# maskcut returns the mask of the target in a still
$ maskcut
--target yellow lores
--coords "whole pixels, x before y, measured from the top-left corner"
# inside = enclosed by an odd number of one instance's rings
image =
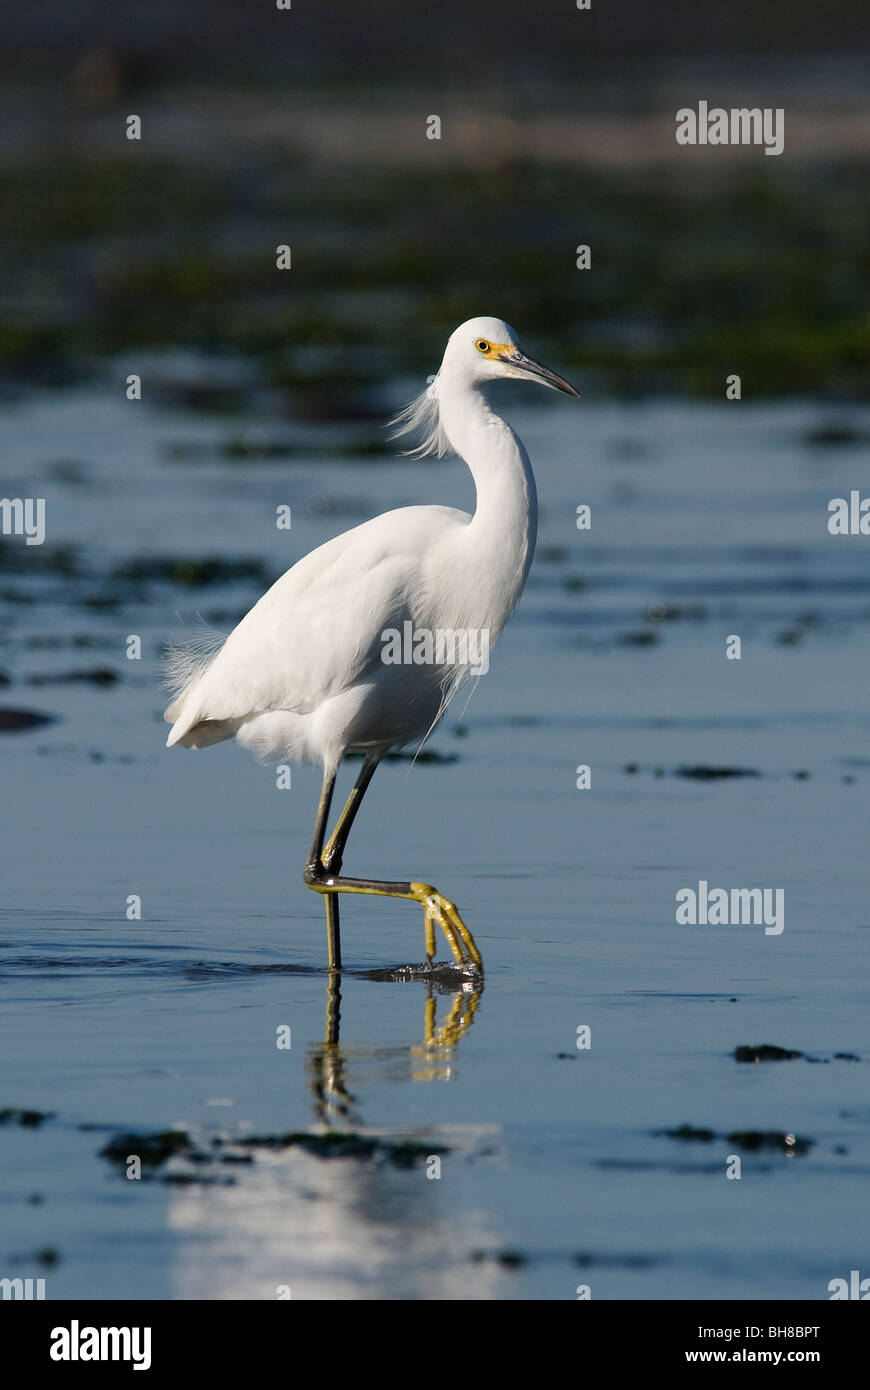
[[[490,343],[484,339],[479,339],[476,344],[477,350],[485,357],[492,361],[498,360],[501,354],[505,354],[510,353],[513,349],[512,345],[504,343]]]

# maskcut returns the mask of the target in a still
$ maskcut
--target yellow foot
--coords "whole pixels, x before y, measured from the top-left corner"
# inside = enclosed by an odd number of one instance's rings
[[[460,966],[472,964],[482,972],[482,959],[471,933],[464,923],[455,905],[429,885],[411,882],[410,886],[414,897],[424,907],[427,957],[432,960],[435,953],[435,925],[439,926],[444,934],[456,962]]]
[[[482,982],[472,985],[466,982],[455,994],[446,1018],[440,1026],[436,1026],[436,999],[431,996],[427,998],[424,1019],[424,1036],[422,1044],[410,1047],[410,1052],[414,1062],[411,1078],[415,1081],[445,1081],[451,1076],[453,1054],[461,1039],[472,1023],[481,997]]]

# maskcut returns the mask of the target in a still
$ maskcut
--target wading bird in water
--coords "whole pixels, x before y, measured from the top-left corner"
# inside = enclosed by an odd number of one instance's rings
[[[183,646],[170,652],[168,678],[175,695],[164,716],[172,726],[166,744],[198,749],[232,738],[264,761],[322,763],[323,782],[304,882],[325,897],[330,969],[341,966],[338,894],[355,893],[410,899],[424,907],[427,960],[434,959],[436,924],[442,930],[457,964],[480,971],[481,956],[455,905],[426,883],[342,877],[341,867],[349,832],[378,763],[387,752],[425,739],[460,685],[475,675],[469,664],[445,659],[444,645],[432,647],[433,659],[416,664],[384,660],[384,633],[398,631],[484,634],[488,651],[518,602],[531,564],[536,539],[536,491],[528,455],[514,431],[489,407],[484,393],[488,383],[501,378],[535,381],[574,396],[579,395],[566,381],[522,352],[512,329],[499,318],[477,317],[459,326],[449,339],[438,374],[424,392],[395,419],[396,434],[424,431],[414,456],[458,454],[470,469],[477,493],[474,514],[435,504],[394,509],[330,540],[294,564],[253,607],[214,654]],[[336,776],[342,759],[349,753],[363,754],[362,768],[329,839],[326,830]]]

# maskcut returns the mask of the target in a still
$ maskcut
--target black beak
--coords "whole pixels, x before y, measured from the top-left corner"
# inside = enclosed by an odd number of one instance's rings
[[[529,379],[538,380],[549,387],[579,398],[579,392],[564,379],[537,361],[527,356],[517,348],[499,354],[499,359],[509,365],[515,368]]]

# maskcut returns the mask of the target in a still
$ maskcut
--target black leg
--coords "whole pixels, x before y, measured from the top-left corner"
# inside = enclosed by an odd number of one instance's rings
[[[368,786],[380,761],[380,755],[365,755],[363,765],[334,829],[321,855],[321,859],[324,869],[335,874],[339,874],[342,864],[343,854],[349,834]]]
[[[325,771],[317,812],[312,843],[304,875],[305,882],[310,885],[312,879],[322,874],[322,855],[328,817],[337,773]],[[340,926],[338,902],[336,894],[328,894],[325,901],[327,928],[328,961],[331,972],[341,970]]]
[[[338,927],[338,894],[343,892],[401,898],[419,902],[424,909],[427,958],[432,961],[435,950],[435,925],[441,926],[456,963],[464,966],[473,965],[478,971],[482,970],[482,960],[473,938],[455,906],[429,885],[420,882],[388,881],[342,877],[338,873],[349,831],[378,763],[377,757],[367,756],[361,771],[329,842],[324,850],[325,826],[332,798],[335,774],[325,775],[318,811],[313,843],[304,875],[307,886],[327,896],[327,924],[331,969],[340,969],[340,943]]]

